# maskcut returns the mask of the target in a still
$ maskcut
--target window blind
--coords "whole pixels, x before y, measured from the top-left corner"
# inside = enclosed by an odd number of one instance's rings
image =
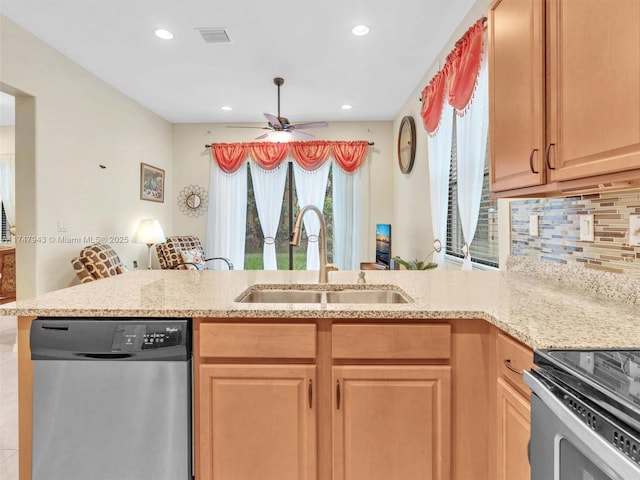
[[[1,219],[1,230],[0,241],[5,242],[9,242],[10,240],[10,236],[8,223],[3,204],[0,201]]]
[[[489,177],[489,150],[487,145],[485,156],[485,165],[482,194],[478,222],[475,235],[471,245],[471,258],[473,262],[498,268],[499,257],[498,248],[498,220],[497,201],[490,200]],[[453,134],[451,154],[451,165],[449,182],[446,254],[460,258],[465,258],[462,250],[464,239],[458,208],[457,181],[457,153],[456,130],[456,117],[454,116]]]

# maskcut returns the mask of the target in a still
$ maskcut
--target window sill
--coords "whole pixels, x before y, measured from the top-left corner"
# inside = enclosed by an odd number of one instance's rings
[[[460,268],[462,267],[463,261],[461,258],[447,254],[445,254],[444,257],[446,263],[455,265]],[[472,270],[485,271],[499,271],[499,268],[494,267],[474,262],[472,262]]]

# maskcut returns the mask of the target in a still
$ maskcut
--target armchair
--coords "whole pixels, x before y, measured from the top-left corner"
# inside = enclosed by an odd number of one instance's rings
[[[233,270],[233,264],[228,258],[222,257],[217,257],[205,258],[203,247],[198,237],[190,235],[188,236],[173,236],[167,237],[165,242],[156,244],[156,251],[161,269],[196,269],[201,270],[206,269],[206,262],[214,260],[219,260],[225,262],[229,270]]]
[[[83,283],[84,283],[125,273],[127,270],[117,254],[109,244],[93,244],[82,249],[78,257],[73,258],[71,261],[75,272]]]

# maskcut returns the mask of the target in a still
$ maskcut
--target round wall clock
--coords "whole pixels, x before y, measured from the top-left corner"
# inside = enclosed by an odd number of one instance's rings
[[[411,172],[414,163],[416,150],[416,131],[414,119],[410,116],[404,116],[401,122],[398,135],[398,142],[397,149],[399,165],[400,169],[403,174],[407,174]]]

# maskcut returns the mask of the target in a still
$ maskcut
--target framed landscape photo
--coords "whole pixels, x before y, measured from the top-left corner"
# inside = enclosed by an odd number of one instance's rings
[[[141,163],[140,180],[140,199],[159,202],[164,202],[165,170],[143,163]]]

